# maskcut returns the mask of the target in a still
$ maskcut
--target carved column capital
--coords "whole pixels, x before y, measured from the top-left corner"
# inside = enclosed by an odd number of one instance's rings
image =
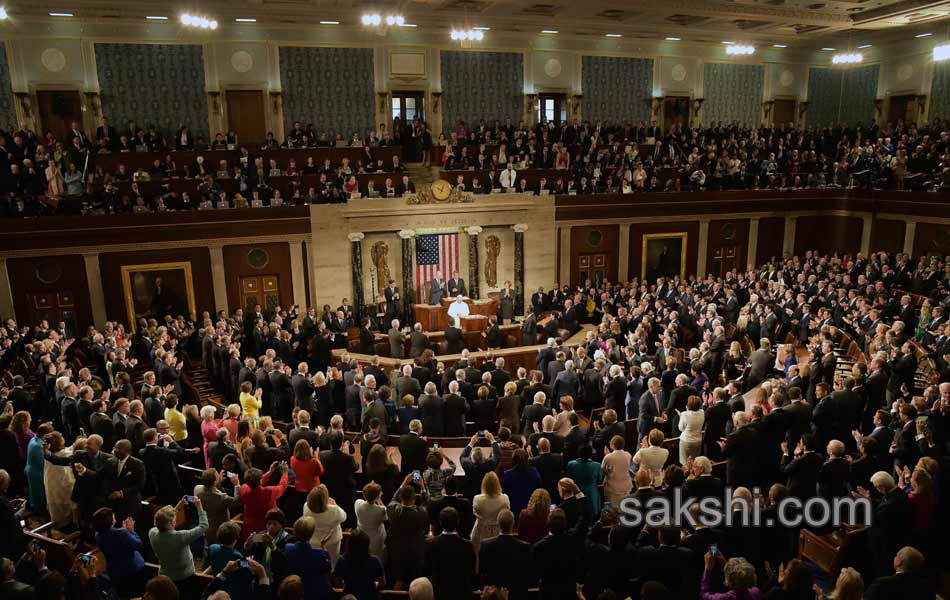
[[[519,223],[521,224],[516,224],[511,227],[514,232],[519,233],[523,233],[529,229],[529,225],[526,223]]]
[[[480,226],[470,226],[465,228],[466,233],[471,236],[476,236],[480,234],[484,229]]]
[[[402,229],[397,234],[401,239],[406,240],[410,239],[416,236],[416,232],[411,229]]]
[[[365,238],[365,234],[361,232],[354,232],[347,235],[350,242],[361,242]]]

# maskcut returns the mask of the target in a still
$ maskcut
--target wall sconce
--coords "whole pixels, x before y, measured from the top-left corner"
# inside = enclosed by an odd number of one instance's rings
[[[537,98],[537,94],[525,94],[525,110],[529,115],[534,113]]]
[[[279,113],[280,108],[281,96],[281,91],[271,91],[269,93],[271,100],[272,108],[272,112],[275,114]]]
[[[386,112],[387,103],[389,96],[389,92],[377,92],[377,96],[379,99],[379,112]]]
[[[764,115],[766,120],[768,120],[770,116],[774,103],[774,101],[767,101],[763,103]]]
[[[875,99],[874,102],[875,108],[876,118],[880,118],[883,111],[884,99]]]
[[[211,100],[211,109],[214,114],[220,115],[222,111],[221,107],[221,103],[220,99],[221,93],[217,91],[208,92],[209,99]]]
[[[440,105],[443,92],[439,91],[439,92],[431,92],[432,100],[432,109],[433,113],[438,113],[440,110]]]
[[[572,110],[572,115],[576,117],[580,112],[580,107],[584,96],[581,94],[576,94],[572,96],[573,101]]]
[[[25,119],[33,119],[32,110],[32,101],[29,93],[24,92],[15,93],[14,95],[19,103]]]
[[[705,100],[704,98],[695,98],[693,101],[693,118],[696,118]]]
[[[652,103],[652,113],[653,117],[657,117],[663,105],[664,97],[662,96],[658,96],[650,99]]]
[[[809,102],[805,101],[800,101],[798,107],[798,114],[799,120],[806,114]]]

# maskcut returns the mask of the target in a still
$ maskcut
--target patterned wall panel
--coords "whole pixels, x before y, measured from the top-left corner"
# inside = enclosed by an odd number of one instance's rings
[[[15,104],[15,98],[12,92],[12,86],[5,44],[0,44],[0,128],[12,130],[11,131],[15,130],[17,123]]]
[[[844,123],[850,125],[862,124],[867,125],[873,123],[875,116],[874,101],[876,97],[880,68],[878,64],[849,68],[809,68],[808,89],[807,126],[824,126],[836,123]]]
[[[117,127],[122,127],[128,119],[134,119],[139,126],[153,124],[165,134],[174,134],[181,123],[187,125],[195,135],[207,138],[209,125],[202,48],[198,45],[130,44],[96,43],[95,50],[98,79],[100,84],[103,114]]]
[[[950,61],[934,62],[934,69],[931,92],[931,106],[929,112],[929,120],[950,118]]]
[[[761,65],[736,64],[731,63],[705,63],[704,68],[704,95],[705,101],[702,107],[703,123],[708,125],[716,122],[729,123],[736,122],[751,126],[758,126],[761,122],[761,118],[765,76],[765,68]]]
[[[608,120],[631,121],[649,121],[651,117],[650,104],[649,100],[652,96],[654,59],[587,56],[582,56],[582,88],[583,92],[582,111],[584,119],[592,122]]]
[[[299,120],[306,124],[312,122],[317,130],[334,134],[340,132],[347,140],[355,130],[364,136],[374,125],[375,82],[372,49],[360,48],[279,47],[279,58],[285,131],[290,131],[294,121]]]
[[[446,132],[452,129],[460,118],[469,126],[477,125],[481,117],[489,121],[496,119],[502,120],[509,115],[516,124],[520,120],[523,112],[523,99],[524,59],[522,53],[442,51],[440,56],[443,97],[443,127]]]

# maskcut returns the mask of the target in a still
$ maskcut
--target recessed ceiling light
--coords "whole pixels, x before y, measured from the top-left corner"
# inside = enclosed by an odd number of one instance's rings
[[[560,32],[557,30],[545,29],[541,31],[541,33],[548,34],[556,34]]]
[[[832,47],[824,47],[820,49],[823,51],[835,51],[836,49]]]
[[[402,23],[397,25],[400,27],[415,28],[416,28],[418,24],[410,23]]]
[[[491,27],[473,27],[472,29],[480,31],[487,31],[491,30]]]
[[[872,45],[870,44],[864,44],[866,45],[862,45],[858,46],[858,49],[864,49],[872,47]]]
[[[3,7],[0,7],[0,20],[4,20],[8,18],[9,14],[8,16],[7,10]]]
[[[784,44],[774,44],[773,47],[776,48],[785,48],[788,46]]]
[[[246,23],[253,23],[257,22],[257,18],[235,18],[235,22]]]
[[[614,38],[619,38],[623,37],[622,34],[610,33],[604,35],[607,37]]]
[[[319,21],[319,24],[324,25],[339,25],[340,23],[339,21],[327,20],[326,20]]]
[[[167,20],[170,18],[166,16],[149,15],[149,16],[144,17],[148,20],[157,20],[162,21]]]
[[[58,17],[74,17],[73,13],[63,12],[48,12],[49,16]]]
[[[915,35],[914,37],[917,38],[922,38],[927,37],[933,35],[931,32],[926,32],[928,33],[923,33]]]
[[[723,41],[720,43],[727,45],[732,45],[736,43],[733,41]]]
[[[679,41],[682,39],[679,37],[670,36],[665,38],[666,41]]]

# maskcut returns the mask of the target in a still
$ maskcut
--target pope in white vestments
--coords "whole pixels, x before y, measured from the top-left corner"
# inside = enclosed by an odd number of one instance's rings
[[[463,300],[463,296],[459,295],[453,303],[448,307],[448,314],[453,324],[457,327],[461,327],[461,318],[469,316],[470,313],[468,304]]]

